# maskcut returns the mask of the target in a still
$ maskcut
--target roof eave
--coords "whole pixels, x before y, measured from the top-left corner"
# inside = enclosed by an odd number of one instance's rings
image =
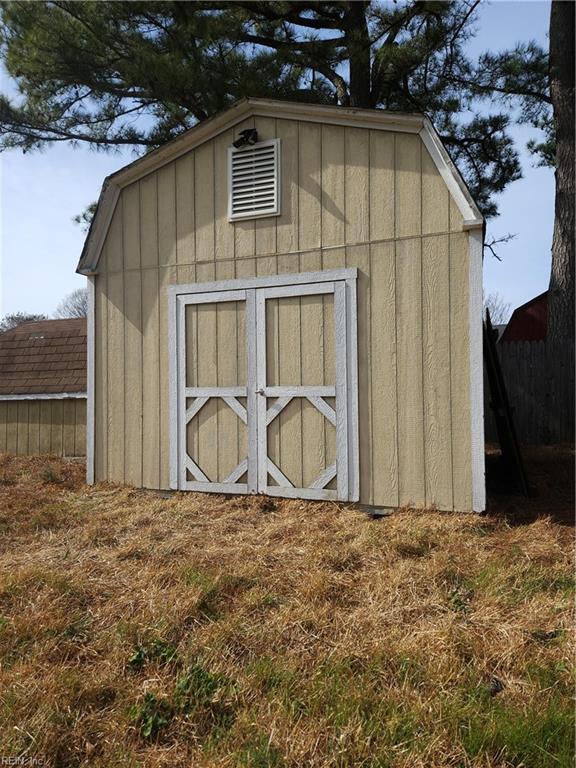
[[[463,217],[463,229],[468,230],[484,227],[485,220],[471,194],[469,189],[460,172],[452,160],[442,141],[438,132],[430,119],[425,116],[420,134],[425,145],[428,150],[454,199]]]

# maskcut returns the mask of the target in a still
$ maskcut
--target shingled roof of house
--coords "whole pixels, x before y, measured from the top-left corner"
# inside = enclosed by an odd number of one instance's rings
[[[86,339],[87,334],[85,318],[73,319],[49,320],[23,323],[11,330],[0,333],[0,395],[21,395],[75,393],[86,393],[87,346]]]

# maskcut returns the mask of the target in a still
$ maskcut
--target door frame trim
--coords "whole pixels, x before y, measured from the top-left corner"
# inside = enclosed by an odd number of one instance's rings
[[[218,281],[171,285],[167,287],[169,301],[179,294],[190,294],[252,288],[272,287],[286,285],[294,285],[310,283],[319,283],[340,280],[356,280],[358,275],[358,269],[354,267],[340,269],[298,273],[287,273],[283,274],[250,278],[233,279]]]
[[[169,414],[170,488],[178,491],[179,468],[178,464],[180,433],[178,401],[179,388],[178,373],[179,307],[183,305],[177,299],[184,294],[201,294],[285,286],[302,286],[309,283],[340,282],[345,291],[346,367],[348,442],[348,501],[359,501],[359,470],[357,332],[357,298],[356,283],[358,276],[358,269],[354,267],[313,272],[291,273],[268,276],[207,282],[171,285],[166,287],[168,304]],[[246,296],[246,322],[256,325],[255,296],[250,290]],[[248,365],[247,398],[256,398],[256,366]],[[255,359],[256,328],[247,328],[248,358]],[[257,477],[248,475],[248,493],[257,492]],[[249,429],[248,444],[257,445],[257,434],[252,435]],[[218,491],[213,487],[200,489],[205,492]],[[252,430],[256,429],[257,419],[253,419]],[[198,296],[197,303],[202,303],[202,297]],[[233,488],[231,492],[243,492]],[[226,493],[223,488],[217,492]]]

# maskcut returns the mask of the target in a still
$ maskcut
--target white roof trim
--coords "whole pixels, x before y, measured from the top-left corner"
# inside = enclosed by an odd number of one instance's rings
[[[270,117],[406,133],[419,134],[447,185],[464,219],[464,227],[468,229],[483,226],[483,219],[456,167],[451,160],[430,120],[422,115],[403,114],[374,109],[359,109],[251,98],[242,100],[225,111],[197,125],[163,146],[152,151],[119,170],[105,179],[94,218],[86,239],[77,269],[79,273],[88,275],[96,272],[99,259],[121,189],[153,172],[251,116]]]
[[[108,178],[104,182],[93,219],[85,241],[77,269],[80,273],[89,275],[96,270],[104,244],[116,206],[120,192],[120,187]]]
[[[10,401],[33,400],[49,400],[72,399],[86,399],[88,393],[84,392],[75,392],[73,393],[43,393],[9,394],[8,395],[0,394],[0,401]]]
[[[422,140],[447,186],[463,217],[465,230],[483,226],[484,220],[465,183],[460,173],[451,159],[431,121],[426,116],[420,134]]]

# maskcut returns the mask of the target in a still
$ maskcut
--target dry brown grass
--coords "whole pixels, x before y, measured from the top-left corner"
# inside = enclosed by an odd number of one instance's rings
[[[82,485],[83,466],[54,460],[0,457],[0,756],[43,756],[46,766],[251,766],[414,768],[454,766],[547,768],[572,765],[572,628],[573,569],[571,528],[542,516],[520,526],[507,517],[511,504],[506,500],[486,517],[403,511],[381,521],[335,504],[178,494],[168,497],[124,487]]]

